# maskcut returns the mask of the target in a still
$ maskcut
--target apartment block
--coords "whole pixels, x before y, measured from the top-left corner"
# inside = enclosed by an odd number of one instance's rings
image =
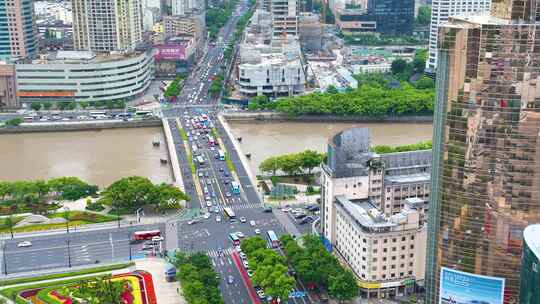
[[[273,37],[276,39],[284,39],[288,36],[298,36],[298,21],[300,9],[298,0],[271,0],[272,25]]]
[[[16,78],[15,65],[11,64],[8,64],[4,62],[0,62],[0,109],[11,109],[20,108],[20,103],[19,99],[17,95],[17,89]]]
[[[35,57],[38,48],[37,37],[37,29],[35,23],[33,5],[32,0],[0,0],[0,18],[4,20],[0,25],[0,60],[7,60],[30,57]]]
[[[143,20],[143,8],[141,0],[126,0],[122,1],[106,0],[73,0],[72,4],[73,16],[73,32],[74,48],[77,50],[82,50],[98,52],[123,51],[133,51],[142,42]]]

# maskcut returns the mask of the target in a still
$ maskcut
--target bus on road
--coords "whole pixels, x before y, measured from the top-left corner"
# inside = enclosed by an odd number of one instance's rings
[[[232,182],[231,183],[231,187],[232,193],[237,194],[241,193],[240,192],[240,187],[239,183],[238,183],[234,181]]]
[[[229,238],[232,242],[234,246],[236,246],[240,245],[240,240],[236,234],[234,233],[230,233],[229,236]]]
[[[224,210],[225,215],[230,218],[230,219],[235,218],[235,214],[231,207],[225,207]]]
[[[224,151],[220,149],[219,151],[218,149],[218,154],[219,160],[224,161],[225,159],[225,155]]]
[[[162,235],[161,234],[160,230],[151,230],[149,231],[137,231],[133,233],[132,240],[137,241],[145,240],[149,240],[153,238],[154,237],[159,237]]]
[[[277,248],[280,246],[280,242],[277,236],[273,230],[269,230],[267,233],[268,241],[269,245],[273,248]]]
[[[201,156],[197,156],[197,157],[196,159],[198,164],[202,166],[205,163],[203,157]]]

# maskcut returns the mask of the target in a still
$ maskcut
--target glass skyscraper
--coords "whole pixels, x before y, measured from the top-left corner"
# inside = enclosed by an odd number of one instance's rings
[[[437,82],[437,99],[435,107],[433,153],[432,190],[430,206],[426,287],[426,303],[439,303],[442,294],[451,302],[457,299],[448,296],[457,290],[445,290],[445,281],[441,282],[441,270],[450,271],[448,278],[456,278],[456,273],[469,284],[487,282],[490,277],[503,280],[504,303],[518,303],[520,283],[519,279],[522,247],[522,231],[528,224],[540,222],[540,0],[492,0],[492,16],[454,17],[439,28]],[[475,286],[487,291],[488,286]]]

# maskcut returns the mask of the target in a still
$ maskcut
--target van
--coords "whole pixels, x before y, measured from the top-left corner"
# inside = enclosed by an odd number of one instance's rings
[[[204,194],[208,194],[209,190],[208,192],[208,187],[205,186],[203,190]]]

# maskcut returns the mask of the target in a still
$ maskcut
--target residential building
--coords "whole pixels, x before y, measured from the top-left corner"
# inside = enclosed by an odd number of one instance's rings
[[[290,96],[304,92],[306,83],[299,42],[295,40],[276,46],[261,44],[250,44],[244,43],[240,45],[238,72],[239,83],[239,90],[241,94],[247,97],[259,96],[264,94],[271,97],[286,96]]]
[[[519,304],[540,304],[540,289],[537,287],[540,286],[540,224],[534,224],[536,225],[531,225],[525,228],[523,232],[523,251],[521,259],[521,272],[520,276],[521,280]]]
[[[429,52],[428,59],[426,63],[426,70],[429,72],[434,73],[437,66],[437,51],[438,29],[440,25],[446,23],[450,16],[482,14],[488,14],[491,6],[491,0],[437,0],[432,5],[432,9],[430,29],[429,40]]]
[[[22,61],[15,65],[18,94],[21,103],[42,102],[58,102],[62,101],[81,102],[116,100],[128,100],[138,96],[146,90],[154,76],[154,61],[151,50],[144,52],[134,52],[127,54],[116,54],[96,53],[88,51],[59,51],[54,53],[42,55],[40,59]]]
[[[353,3],[336,2],[334,9],[336,19],[336,23],[342,32],[349,34],[373,32],[390,35],[408,35],[412,33],[414,17],[414,11],[415,5],[414,0],[366,0]]]
[[[17,90],[15,72],[15,66],[12,64],[8,64],[5,62],[0,62],[0,109],[11,109],[20,108],[20,104],[19,99],[17,95]]]
[[[74,49],[81,50],[99,52],[122,51],[133,51],[142,42],[143,20],[143,9],[141,0],[126,0],[122,1],[106,0],[73,0],[72,4],[73,16],[73,31]]]
[[[171,11],[172,9],[172,15],[183,15],[187,14],[192,13],[196,10],[200,10],[203,9],[203,8],[199,0],[172,0]]]
[[[0,24],[0,60],[7,60],[30,57],[35,57],[38,48],[37,33],[34,17],[33,4],[32,0],[0,0],[0,17],[5,21]]]
[[[272,19],[272,31],[274,39],[285,39],[289,36],[298,36],[298,21],[300,9],[298,0],[270,0]]]
[[[163,27],[165,40],[175,37],[192,37],[195,39],[196,53],[196,57],[198,58],[203,55],[206,38],[206,30],[205,15],[204,11],[196,11],[192,13],[179,16],[163,16]]]
[[[371,152],[370,145],[369,132],[367,128],[353,128],[338,133],[328,140],[328,162],[321,166],[321,182],[322,186],[321,199],[321,232],[326,242],[337,250],[351,266],[360,281],[362,295],[366,297],[385,297],[400,294],[413,282],[421,282],[424,277],[425,242],[426,232],[425,204],[429,199],[429,190],[431,159],[431,150],[381,154]]]
[[[504,303],[518,303],[522,245],[522,233],[526,226],[540,222],[540,75],[540,8],[536,0],[502,0],[492,3],[492,16],[450,17],[448,23],[439,27],[437,82],[437,94],[434,117],[433,164],[428,241],[428,256],[426,268],[427,303],[437,303],[440,298],[440,272],[448,269],[479,275],[504,279]]]

